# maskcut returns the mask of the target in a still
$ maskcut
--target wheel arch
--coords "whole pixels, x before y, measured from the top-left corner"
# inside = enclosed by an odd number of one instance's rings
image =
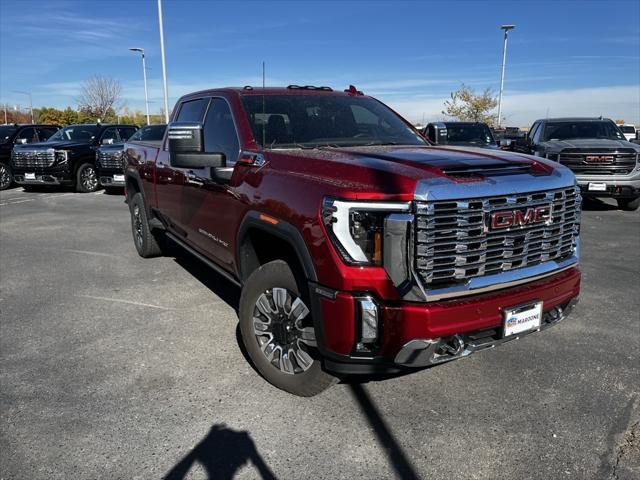
[[[311,256],[301,233],[296,227],[288,222],[270,217],[266,221],[264,215],[256,211],[250,211],[245,216],[238,231],[236,256],[238,276],[243,283],[256,268],[265,263],[276,259],[295,260],[305,278],[310,281],[317,282],[317,276]]]

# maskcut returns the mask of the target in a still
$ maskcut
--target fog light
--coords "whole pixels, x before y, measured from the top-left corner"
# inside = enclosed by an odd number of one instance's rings
[[[360,343],[365,344],[375,343],[378,338],[378,308],[375,302],[369,298],[357,299],[358,304],[360,323]]]

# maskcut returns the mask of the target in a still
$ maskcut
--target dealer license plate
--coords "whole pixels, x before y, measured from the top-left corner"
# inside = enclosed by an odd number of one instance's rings
[[[606,191],[607,187],[606,183],[589,183],[588,186],[588,190],[591,191]]]
[[[25,173],[25,180],[36,180],[36,176],[35,173]]]
[[[116,182],[124,182],[124,175],[120,175],[116,174],[117,175],[113,175],[113,181]]]
[[[504,337],[506,337],[528,331],[539,329],[541,324],[543,307],[543,302],[539,301],[521,306],[511,308],[503,310],[504,320]]]

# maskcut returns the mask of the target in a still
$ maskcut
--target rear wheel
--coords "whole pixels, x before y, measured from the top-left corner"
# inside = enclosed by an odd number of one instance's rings
[[[633,211],[637,210],[640,206],[640,197],[635,198],[619,199],[617,200],[618,206],[619,208],[626,211]]]
[[[303,297],[304,286],[299,286],[293,273],[287,263],[281,260],[277,260],[264,264],[251,274],[244,287],[241,295],[239,313],[242,338],[248,354],[257,369],[264,378],[275,386],[295,395],[308,397],[316,395],[335,383],[337,379],[322,370],[321,363],[314,350],[315,336],[311,313]]]
[[[10,166],[4,163],[0,163],[0,190],[5,190],[11,186],[13,182],[13,178]]]
[[[150,228],[143,197],[141,193],[137,192],[132,198],[130,204],[131,224],[134,243],[137,251],[140,256],[144,258],[149,258],[161,255],[162,251],[158,240]]]
[[[77,171],[76,180],[76,191],[82,193],[87,193],[96,191],[99,187],[99,183],[97,174],[94,165],[89,163],[85,163],[80,166]]]

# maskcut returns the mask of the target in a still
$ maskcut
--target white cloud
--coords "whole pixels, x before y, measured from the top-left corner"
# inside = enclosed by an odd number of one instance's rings
[[[572,116],[602,116],[614,119],[620,119],[640,125],[640,86],[636,85],[622,86],[602,87],[544,91],[521,92],[507,91],[503,98],[503,113],[507,124],[517,126],[529,126],[535,119],[549,116],[553,117]],[[414,97],[400,98],[396,97],[388,98],[382,95],[379,97],[411,122],[441,120],[443,105],[447,97],[422,99]]]

